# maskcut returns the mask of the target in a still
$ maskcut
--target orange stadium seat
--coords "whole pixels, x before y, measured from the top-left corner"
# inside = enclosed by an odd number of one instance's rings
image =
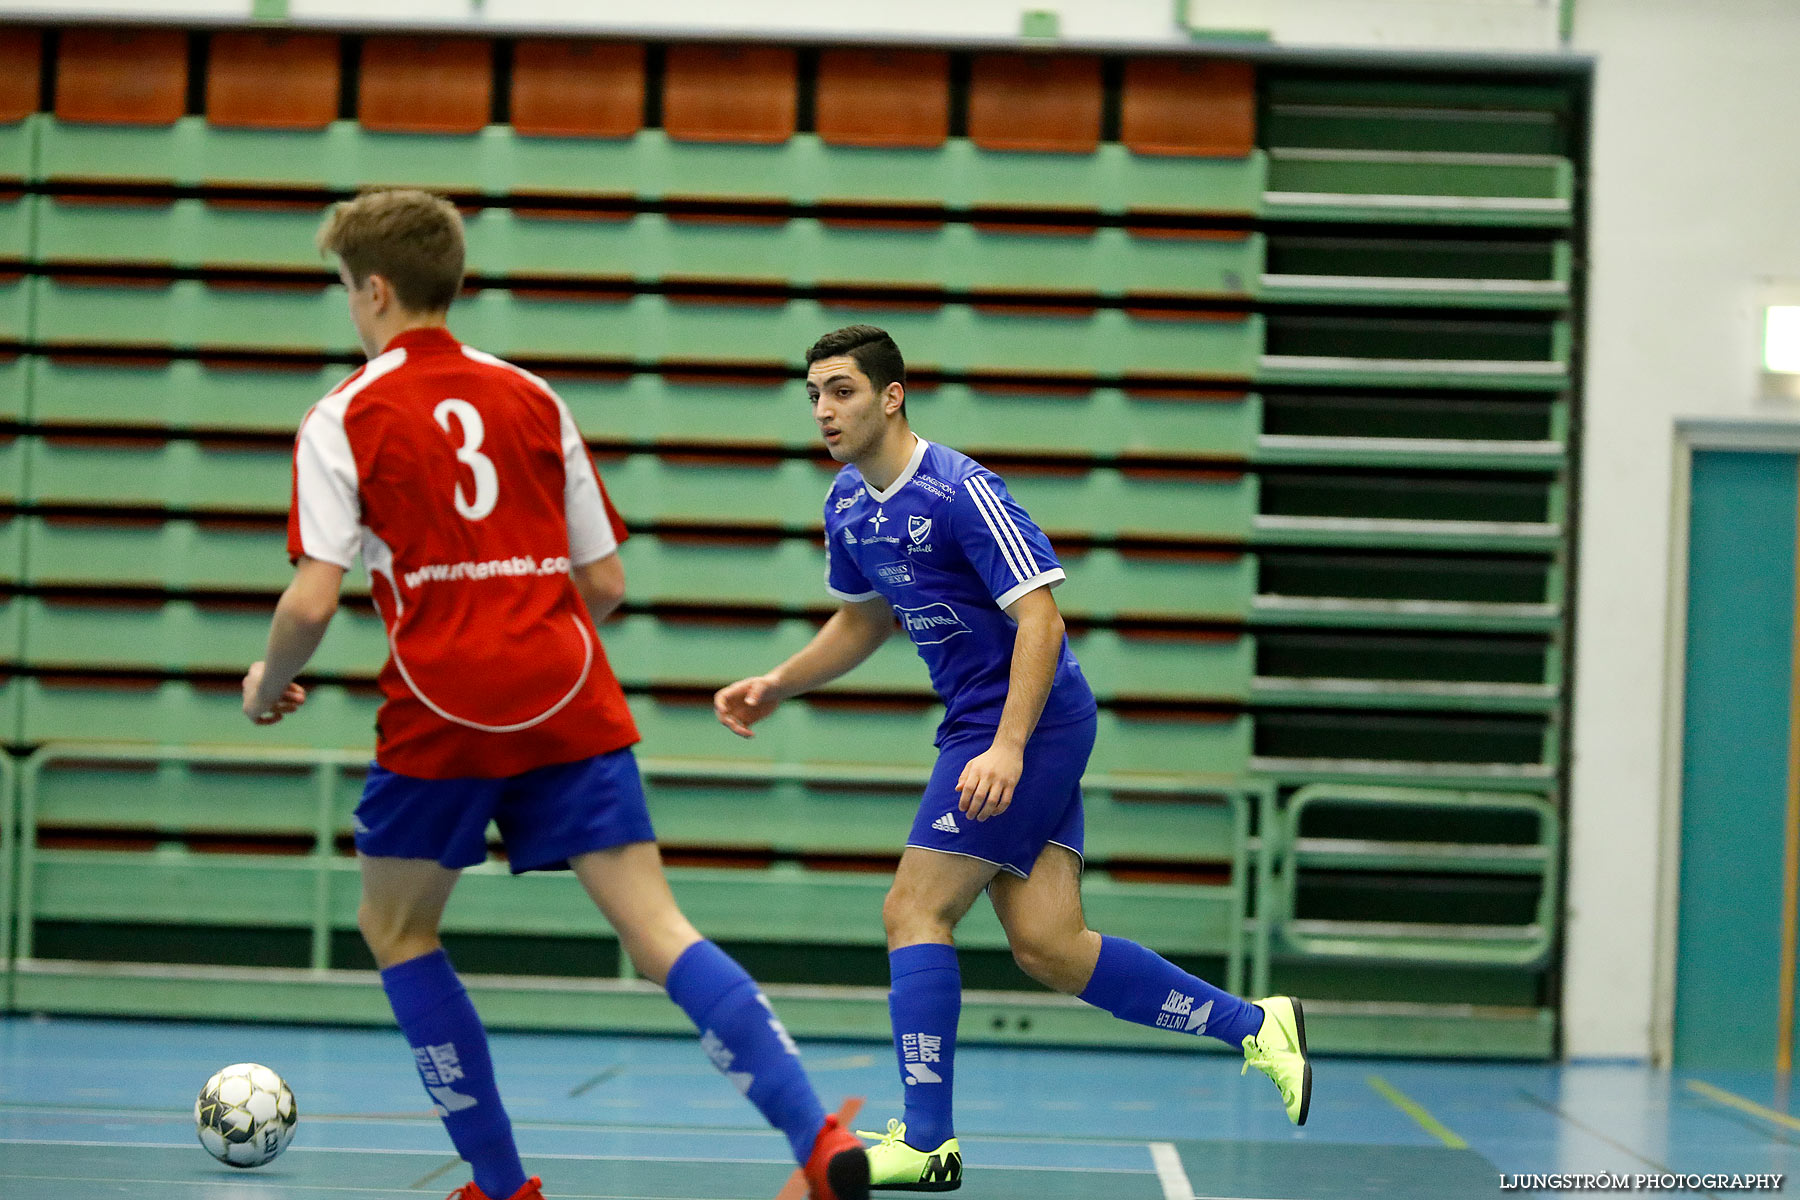
[[[334,35],[249,32],[219,32],[212,37],[207,68],[206,115],[208,123],[216,126],[285,129],[320,129],[330,124],[338,115],[341,67],[339,39]]]
[[[969,138],[980,148],[988,150],[1093,153],[1100,142],[1102,115],[1101,61],[1097,56],[1064,54],[982,54],[974,57],[968,113]]]
[[[795,51],[786,47],[676,45],[666,49],[662,124],[669,139],[684,141],[774,144],[786,141],[795,132],[797,117],[797,59]]]
[[[1121,112],[1121,140],[1137,154],[1221,157],[1249,156],[1255,145],[1255,68],[1249,63],[1179,57],[1130,59],[1125,70]]]
[[[817,134],[828,144],[869,147],[934,148],[942,145],[948,136],[950,99],[949,58],[946,52],[873,49],[824,50],[818,62],[815,108]]]
[[[41,83],[42,35],[35,29],[0,29],[0,122],[11,123],[22,119],[37,110]]]
[[[131,30],[70,27],[59,32],[55,92],[55,114],[61,120],[73,122],[148,125],[171,125],[186,113],[189,33],[181,30]]]
[[[378,132],[456,134],[474,134],[488,125],[492,112],[493,76],[492,42],[485,39],[445,37],[370,37],[363,45],[358,88],[358,119],[365,128]]]
[[[516,133],[539,136],[626,138],[640,131],[644,109],[645,55],[640,43],[581,40],[524,39],[514,46],[510,101],[511,123]]]

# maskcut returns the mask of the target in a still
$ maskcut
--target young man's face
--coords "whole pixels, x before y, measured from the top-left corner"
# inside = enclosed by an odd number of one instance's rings
[[[371,274],[359,287],[341,260],[338,265],[338,274],[346,290],[350,316],[360,344],[368,357],[375,358],[383,348],[376,342],[377,335],[373,326],[380,306],[375,282],[377,277]]]
[[[897,382],[878,394],[867,376],[849,355],[820,359],[808,368],[806,387],[812,402],[812,413],[831,456],[839,462],[857,462],[875,450],[882,438],[891,414],[899,409],[901,389]]]

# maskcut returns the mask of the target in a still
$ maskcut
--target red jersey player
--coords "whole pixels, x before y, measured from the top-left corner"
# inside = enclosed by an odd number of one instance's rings
[[[696,931],[676,906],[660,862],[631,745],[639,738],[595,628],[622,600],[625,579],[616,551],[624,535],[566,406],[540,378],[457,342],[445,322],[464,270],[463,223],[450,203],[419,191],[372,191],[332,209],[318,235],[320,250],[335,255],[357,335],[370,361],[308,412],[297,435],[288,543],[296,574],[275,608],[266,655],[244,677],[244,713],[257,724],[273,724],[299,709],[307,694],[294,680],[318,645],[337,606],[342,577],[360,553],[389,639],[373,763],[354,824],[363,888],[358,921],[426,1089],[475,1179],[452,1195],[467,1200],[537,1200],[541,1183],[525,1174],[499,1097],[484,1030],[438,939],[442,912],[462,868],[485,860],[488,821],[497,822],[514,872],[570,868],[614,929],[640,975],[663,985],[699,1028],[707,1054],[789,1140],[815,1200],[864,1200],[869,1163],[858,1142],[826,1115],[774,1010],[739,965]]]

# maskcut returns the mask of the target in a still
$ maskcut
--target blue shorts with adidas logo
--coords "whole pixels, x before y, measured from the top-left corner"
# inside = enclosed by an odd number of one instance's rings
[[[1084,831],[1080,781],[1095,742],[1097,717],[1090,715],[1080,720],[1037,730],[1026,744],[1022,775],[1008,810],[979,823],[960,811],[956,784],[966,763],[991,747],[996,729],[991,726],[967,726],[950,730],[940,742],[938,756],[906,845],[980,859],[1020,877],[1028,877],[1045,845],[1056,844],[1083,855]]]

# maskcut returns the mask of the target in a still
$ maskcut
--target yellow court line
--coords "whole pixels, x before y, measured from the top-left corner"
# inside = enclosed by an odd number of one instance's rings
[[[1793,1065],[1796,956],[1800,933],[1795,911],[1800,907],[1800,587],[1796,588],[1788,699],[1790,721],[1784,822],[1783,893],[1779,948],[1776,1071],[1784,1076],[1791,1072]],[[1796,525],[1796,564],[1800,566],[1800,520]]]
[[[1452,1149],[1466,1149],[1469,1144],[1438,1121],[1419,1104],[1377,1075],[1370,1074],[1367,1078],[1367,1083],[1387,1100],[1416,1121],[1421,1127]]]
[[[1690,1080],[1685,1083],[1689,1090],[1723,1105],[1739,1110],[1793,1130],[1800,1131],[1800,1119],[1781,1111],[1764,1106],[1702,1081]]]

